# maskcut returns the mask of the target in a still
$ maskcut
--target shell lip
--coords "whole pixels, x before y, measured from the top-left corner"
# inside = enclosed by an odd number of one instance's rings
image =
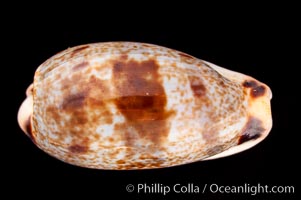
[[[27,97],[26,98],[22,103],[19,109],[17,117],[18,123],[20,127],[24,133],[31,138],[32,138],[32,126],[31,121],[32,123],[33,105],[33,95],[32,97],[33,91],[32,93],[33,88],[33,84],[32,84],[27,88],[26,93]]]

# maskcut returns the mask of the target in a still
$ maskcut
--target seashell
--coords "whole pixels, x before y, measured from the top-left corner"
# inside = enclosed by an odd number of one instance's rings
[[[184,53],[164,47],[149,44],[129,42],[109,42],[83,45],[70,48],[55,55],[38,67],[34,77],[34,83],[27,91],[27,98],[19,109],[18,120],[21,128],[39,148],[54,157],[70,164],[84,167],[102,169],[142,169],[167,167],[189,163],[202,160],[215,159],[234,154],[250,148],[262,141],[268,134],[272,126],[270,106],[271,92],[268,86],[248,76],[222,68]]]

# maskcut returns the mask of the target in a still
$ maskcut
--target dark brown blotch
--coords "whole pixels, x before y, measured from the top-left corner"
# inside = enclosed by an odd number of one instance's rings
[[[76,49],[72,51],[71,56],[71,57],[80,52],[80,51],[84,51],[83,50],[88,48],[89,46],[90,45],[87,45],[77,48]]]
[[[266,88],[265,87],[261,85],[262,86],[258,86],[252,89],[251,94],[251,96],[256,98],[257,97],[263,96],[265,94]]]
[[[126,164],[125,160],[120,160],[116,161],[117,164],[120,165]]]
[[[262,123],[263,122],[258,119],[254,117],[250,117],[244,129],[243,130],[242,135],[240,136],[238,144],[241,144],[250,140],[253,140],[259,138],[265,130],[263,127]]]
[[[144,43],[140,45],[147,48],[152,48],[154,46]]]
[[[113,62],[113,74],[114,84],[117,94],[119,97],[115,99],[115,104],[120,112],[121,112],[126,119],[126,122],[117,126],[119,127],[123,127],[125,139],[128,145],[131,146],[135,143],[132,134],[126,131],[128,126],[133,127],[138,133],[140,138],[144,138],[150,140],[155,144],[159,143],[165,139],[169,132],[169,124],[168,120],[172,113],[171,111],[166,111],[165,107],[167,102],[167,98],[158,72],[160,66],[152,59],[140,62],[133,60],[124,61],[120,60]]]
[[[68,148],[71,153],[82,154],[82,153],[86,153],[88,151],[88,147],[87,146],[77,145],[73,145]]]
[[[258,97],[263,96],[265,94],[266,90],[265,86],[258,84],[258,82],[253,80],[249,81],[245,81],[243,84],[244,87],[249,88],[251,89],[250,93],[251,97],[255,98]]]
[[[87,96],[87,93],[85,92],[79,92],[81,93],[72,94],[64,98],[63,102],[61,106],[63,110],[72,110],[80,108],[84,105],[85,100]]]
[[[253,80],[249,81],[247,81],[243,82],[243,86],[247,88],[253,88],[257,86],[257,82]]]
[[[200,97],[205,95],[206,94],[205,90],[206,92],[206,87],[205,89],[204,85],[200,84],[201,85],[191,85],[191,88],[194,94],[194,96]]]
[[[78,64],[74,66],[72,70],[75,71],[83,69],[89,65],[89,62],[85,61],[83,62]]]
[[[225,84],[223,80],[219,81],[219,86],[225,87]]]
[[[194,57],[190,55],[185,53],[179,52],[178,54],[182,57],[189,58],[190,59],[194,59]]]
[[[189,77],[190,86],[195,97],[200,97],[205,96],[206,92],[206,88],[203,83],[200,79],[200,78],[193,76],[189,76],[188,79]]]

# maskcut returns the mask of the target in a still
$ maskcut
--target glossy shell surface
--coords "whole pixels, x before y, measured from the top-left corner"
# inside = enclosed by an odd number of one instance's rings
[[[149,44],[128,42],[109,42],[83,45],[67,49],[50,58],[38,68],[35,75],[32,94],[33,100],[33,111],[28,122],[31,130],[27,131],[35,144],[50,155],[68,163],[89,168],[106,169],[139,169],[168,167],[216,157],[222,153],[220,157],[233,154],[256,145],[251,141],[263,140],[271,128],[270,100],[271,96],[270,89],[264,84],[248,76],[227,70],[178,51],[167,48]]]

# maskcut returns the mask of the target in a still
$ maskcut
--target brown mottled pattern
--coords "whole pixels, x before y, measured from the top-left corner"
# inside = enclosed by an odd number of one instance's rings
[[[92,44],[70,48],[50,58],[38,68],[35,78],[33,125],[37,145],[42,149],[57,158],[72,164],[86,167],[104,169],[134,169],[166,167],[196,161],[221,152],[236,144],[247,121],[247,101],[242,84],[231,81],[221,75],[198,59],[178,51],[154,45],[138,43],[122,42]]]

